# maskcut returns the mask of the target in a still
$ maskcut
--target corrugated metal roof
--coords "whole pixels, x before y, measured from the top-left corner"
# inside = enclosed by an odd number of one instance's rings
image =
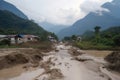
[[[2,38],[6,37],[6,35],[0,35],[0,38]]]
[[[5,38],[3,37],[11,38],[15,38],[16,36],[20,38],[30,38],[37,37],[39,36],[31,35],[27,35],[20,34],[16,35],[0,35],[0,38]]]

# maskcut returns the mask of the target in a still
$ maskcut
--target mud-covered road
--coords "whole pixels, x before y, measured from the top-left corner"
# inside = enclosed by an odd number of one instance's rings
[[[21,75],[10,78],[7,79],[3,77],[3,79],[1,76],[0,80],[120,80],[120,76],[109,71],[105,68],[104,69],[104,65],[107,63],[104,60],[104,59],[92,56],[87,54],[83,51],[76,48],[70,46],[60,45],[56,45],[56,50],[54,51],[49,52],[46,56],[43,56],[43,60],[41,61],[40,61],[39,65],[36,69],[32,70],[28,70],[31,68],[27,68],[29,69],[21,74]]]

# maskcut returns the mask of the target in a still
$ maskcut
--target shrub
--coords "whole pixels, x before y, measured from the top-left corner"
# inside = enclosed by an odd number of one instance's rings
[[[113,38],[115,39],[113,39],[116,46],[120,46],[120,35],[118,35]]]
[[[0,40],[0,45],[10,45],[10,40],[6,39],[5,39],[1,41]]]

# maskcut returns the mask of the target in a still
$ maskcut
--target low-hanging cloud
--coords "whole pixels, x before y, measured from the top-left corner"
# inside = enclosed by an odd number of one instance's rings
[[[40,22],[48,22],[54,24],[66,25],[70,25],[74,23],[77,20],[82,18],[87,14],[92,11],[100,10],[104,10],[104,9],[100,7],[103,4],[108,1],[112,1],[110,0],[5,0],[13,4],[22,11],[30,18],[28,19],[32,19],[39,23]]]

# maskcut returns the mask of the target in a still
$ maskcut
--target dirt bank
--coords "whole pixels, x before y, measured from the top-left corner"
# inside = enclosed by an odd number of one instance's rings
[[[0,59],[0,69],[9,68],[15,66],[19,64],[33,63],[36,64],[40,62],[38,61],[41,61],[43,56],[45,56],[41,53],[42,52],[37,49],[17,49],[7,50],[9,49],[5,50],[5,49],[1,51],[4,53],[0,53],[1,54]]]
[[[120,51],[115,51],[117,52],[112,52],[112,53],[105,57],[105,59],[109,64],[107,67],[112,70],[114,70],[120,73]]]

